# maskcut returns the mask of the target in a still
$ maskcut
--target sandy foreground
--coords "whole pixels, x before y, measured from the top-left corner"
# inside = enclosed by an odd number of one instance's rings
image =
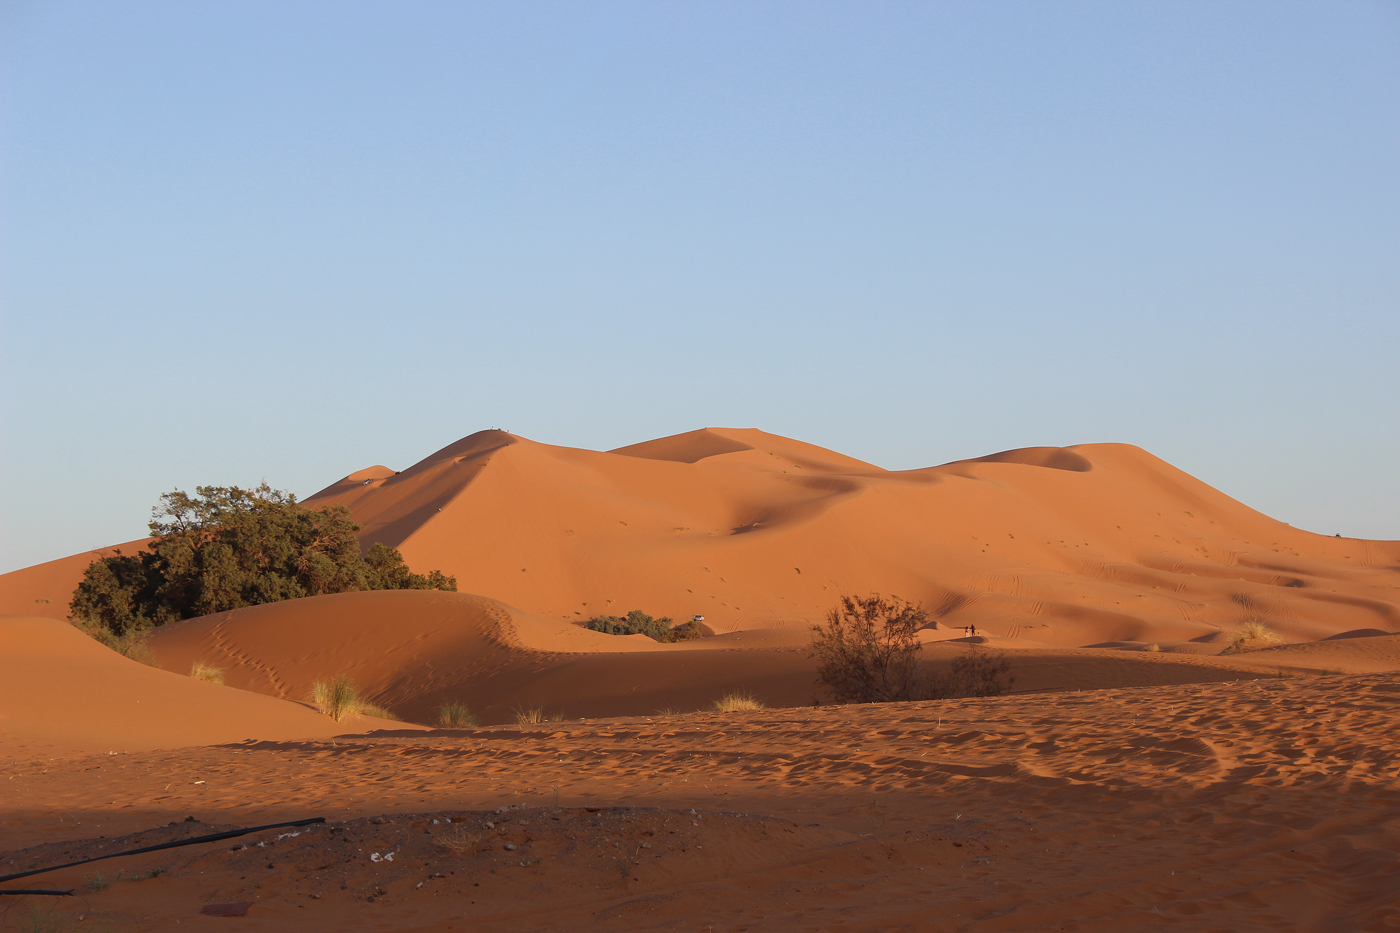
[[[493,430],[468,437],[399,472],[381,466],[353,472],[309,501],[348,506],[371,540],[398,545],[413,567],[457,573],[462,592],[351,593],[252,607],[162,627],[150,641],[158,668],[117,656],[63,622],[69,595],[97,550],[0,576],[0,875],[240,827],[317,817],[327,822],[105,861],[0,884],[75,890],[72,898],[0,897],[0,929],[540,930],[1400,930],[1400,781],[1396,774],[1400,640],[1400,543],[1309,534],[1267,518],[1139,449],[1114,444],[1012,451],[922,470],[892,471],[760,431],[708,429],[606,452],[551,447]],[[818,683],[808,633],[841,594],[875,591],[923,603],[933,619],[919,635],[926,666],[940,671],[970,651],[1004,651],[1017,680],[1009,697],[833,707]],[[676,646],[586,631],[581,618],[636,608],[681,619],[700,612],[715,635]],[[404,721],[326,718],[307,703],[313,681],[343,674]],[[444,701],[466,703],[482,725],[453,731],[430,726]],[[1246,624],[1264,624],[1282,641],[1225,651]],[[768,709],[718,714],[713,702],[731,692],[751,693]],[[224,671],[225,686],[184,677],[196,661]],[[558,721],[516,725],[524,709]]]
[[[1387,930],[1400,928],[1400,794],[1394,721],[1400,688],[1391,674],[1304,677],[924,703],[627,718],[420,734],[399,732],[72,758],[6,758],[3,873],[235,826],[323,816],[328,824],[121,859],[39,877],[44,885],[77,889],[61,906],[68,916],[107,917],[121,930],[285,929],[292,923],[351,930],[637,929],[718,930]],[[252,904],[238,921],[199,914],[210,905]]]

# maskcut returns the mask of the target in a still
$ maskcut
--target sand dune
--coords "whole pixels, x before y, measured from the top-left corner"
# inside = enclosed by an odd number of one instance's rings
[[[1061,648],[1113,642],[1159,643],[1165,649],[1225,637],[1250,618],[1262,620],[1290,641],[1312,641],[1357,628],[1400,629],[1400,543],[1334,538],[1303,532],[1260,514],[1137,448],[1113,444],[1017,450],[921,470],[891,472],[832,452],[755,430],[707,429],[604,453],[543,445],[494,430],[471,435],[397,474],[382,467],[356,473],[310,498],[309,504],[345,503],[366,530],[365,539],[398,545],[413,566],[438,567],[457,576],[462,590],[491,596],[530,613],[572,619],[637,608],[682,619],[699,612],[719,631],[806,625],[823,617],[839,593],[883,592],[926,604],[949,628],[972,624],[994,636]]]
[[[746,630],[674,645],[661,645],[643,636],[618,637],[592,632],[569,622],[526,614],[491,599],[455,593],[399,591],[339,594],[248,608],[162,627],[149,643],[163,664],[173,670],[187,670],[195,660],[225,668],[229,685],[282,698],[304,698],[315,680],[345,673],[377,703],[414,722],[433,723],[444,701],[466,702],[483,724],[514,722],[516,711],[538,708],[565,719],[704,710],[728,692],[746,692],[771,706],[798,707],[828,701],[807,648],[809,633],[793,629]],[[1274,676],[1283,671],[1400,670],[1400,636],[1387,635],[1217,657],[1132,650],[1033,648],[993,639],[937,638],[924,643],[925,663],[941,671],[973,646],[1007,649],[1019,693],[1201,683]]]
[[[338,723],[302,705],[204,682],[128,660],[97,643],[68,624],[45,618],[0,616],[0,754],[9,759],[100,752],[130,752],[258,739],[315,738],[399,724],[361,717]]]
[[[1016,450],[920,470],[891,471],[811,445],[749,429],[706,429],[603,452],[543,445],[496,430],[472,434],[398,473],[382,465],[358,471],[305,500],[310,505],[345,504],[365,530],[362,540],[397,545],[413,567],[455,573],[462,591],[491,597],[533,615],[575,620],[637,608],[683,620],[699,612],[717,632],[805,626],[822,618],[841,593],[882,592],[925,604],[953,632],[970,623],[993,638],[1042,647],[1157,644],[1167,651],[1215,651],[1245,620],[1260,619],[1290,642],[1315,641],[1352,630],[1400,630],[1400,542],[1336,538],[1304,532],[1262,515],[1138,448],[1114,443]],[[89,554],[0,576],[0,609],[61,618]]]

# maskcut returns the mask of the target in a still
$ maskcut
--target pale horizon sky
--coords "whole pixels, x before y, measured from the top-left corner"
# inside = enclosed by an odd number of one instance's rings
[[[158,495],[175,488],[267,482],[303,496],[374,462],[401,469],[458,438],[493,425],[547,444],[605,449],[707,426],[757,427],[901,470],[1019,447],[1116,441],[1136,444],[1268,515],[1321,534],[1400,539],[1400,5],[1394,2],[860,3],[81,2],[14,0],[0,8],[0,514],[0,572],[141,536]]]

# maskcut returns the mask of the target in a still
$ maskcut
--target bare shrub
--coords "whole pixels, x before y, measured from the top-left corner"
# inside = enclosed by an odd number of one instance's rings
[[[758,710],[766,708],[765,704],[747,692],[730,692],[714,703],[714,710],[721,712],[728,712]]]
[[[814,626],[810,652],[819,660],[818,677],[838,702],[885,702],[926,698],[926,686],[919,663],[920,647],[916,632],[931,621],[923,609],[898,599],[886,599],[877,594],[866,597],[842,596],[839,606],[829,612],[825,626]]]
[[[201,661],[194,661],[191,667],[190,677],[194,679],[222,685],[225,681],[225,674],[224,670]]]
[[[460,728],[479,725],[476,716],[472,714],[467,705],[458,701],[452,700],[443,703],[439,708],[438,724],[445,728]]]

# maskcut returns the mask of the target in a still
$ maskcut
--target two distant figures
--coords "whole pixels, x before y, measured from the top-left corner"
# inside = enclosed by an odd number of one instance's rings
[[[978,635],[975,625],[964,626],[964,633],[965,637],[975,637]]]

